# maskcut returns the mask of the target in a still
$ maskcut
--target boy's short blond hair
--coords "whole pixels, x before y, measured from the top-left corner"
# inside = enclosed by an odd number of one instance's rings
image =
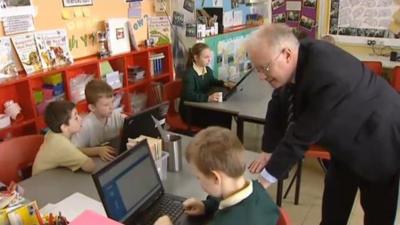
[[[233,178],[237,178],[243,175],[245,171],[245,164],[243,159],[244,155],[244,148],[243,146],[235,134],[231,131],[227,129],[219,127],[208,127],[197,134],[187,147],[185,155],[187,161],[194,164],[198,168],[200,172],[207,176],[211,175],[213,171],[220,171]]]
[[[85,89],[85,93],[86,101],[90,104],[95,105],[98,101],[99,99],[104,97],[109,98],[113,96],[113,91],[112,87],[102,80],[92,79],[94,80],[89,81],[86,86]]]

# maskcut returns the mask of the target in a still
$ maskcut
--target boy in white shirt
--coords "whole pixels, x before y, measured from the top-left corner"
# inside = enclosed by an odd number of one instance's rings
[[[115,158],[115,152],[113,148],[109,146],[102,146],[102,144],[118,136],[122,127],[124,119],[122,114],[114,110],[113,103],[113,90],[105,81],[99,80],[92,80],[85,86],[85,96],[90,112],[88,115],[83,118],[82,127],[81,131],[72,137],[72,142],[84,152],[85,154],[90,156],[99,155],[102,160],[109,161]]]

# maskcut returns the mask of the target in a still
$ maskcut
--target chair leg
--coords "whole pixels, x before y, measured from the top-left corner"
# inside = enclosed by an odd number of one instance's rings
[[[295,180],[296,180],[297,176],[297,170],[296,168],[296,172],[293,176],[287,188],[283,197],[285,200],[287,196],[291,189],[293,185]]]
[[[286,198],[292,187],[295,181],[296,181],[295,194],[295,205],[298,205],[299,201],[300,191],[301,178],[302,172],[302,161],[301,159],[298,163],[296,171],[291,180],[287,189],[286,190],[284,195],[283,198]]]
[[[282,200],[283,186],[283,180],[278,180],[277,186],[277,190],[276,203],[280,208],[282,204]]]
[[[302,173],[302,164],[303,160],[300,160],[298,163],[298,167],[296,176],[297,176],[296,182],[295,197],[295,205],[298,205],[299,203],[300,192],[300,188]]]

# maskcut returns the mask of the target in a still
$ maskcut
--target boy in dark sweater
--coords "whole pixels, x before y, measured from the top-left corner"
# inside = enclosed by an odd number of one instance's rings
[[[186,200],[183,204],[186,214],[194,216],[200,215],[215,214],[210,224],[215,225],[276,225],[279,217],[279,210],[263,187],[256,181],[249,181],[244,178],[245,167],[244,156],[244,148],[236,136],[230,130],[218,127],[210,127],[203,130],[197,134],[187,148],[185,157],[189,164],[193,174],[198,179],[203,190],[209,194],[206,200],[202,201],[192,198]],[[156,221],[155,225],[173,225],[168,216],[163,216]]]

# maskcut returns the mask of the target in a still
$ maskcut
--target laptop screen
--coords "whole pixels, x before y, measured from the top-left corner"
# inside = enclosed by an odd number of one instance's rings
[[[126,149],[126,144],[129,138],[136,138],[142,135],[153,137],[160,137],[160,134],[153,121],[152,116],[159,120],[164,121],[168,110],[169,102],[163,102],[163,103],[156,105],[145,110],[128,118],[126,118],[124,123],[121,140],[120,148],[120,152],[124,152]]]
[[[98,191],[108,216],[113,219],[121,222],[125,221],[136,212],[156,194],[162,192],[162,185],[160,181],[148,146],[147,141],[142,141],[132,149],[119,157],[114,161],[93,175],[96,185]]]

